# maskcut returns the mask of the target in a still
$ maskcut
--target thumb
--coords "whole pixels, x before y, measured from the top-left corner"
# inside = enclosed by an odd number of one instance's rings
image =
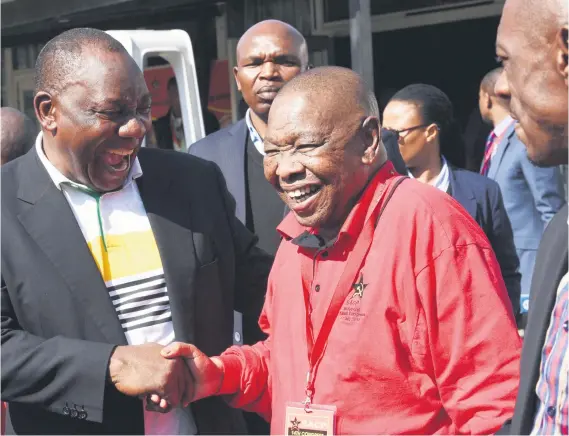
[[[173,342],[165,346],[161,351],[161,356],[170,359],[180,357],[193,357],[194,351],[198,349],[193,345],[185,343],[179,342]]]

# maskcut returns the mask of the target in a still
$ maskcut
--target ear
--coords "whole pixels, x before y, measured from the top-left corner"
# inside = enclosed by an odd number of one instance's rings
[[[362,125],[363,139],[365,148],[362,157],[362,162],[366,165],[371,165],[380,151],[380,144],[382,144],[381,137],[381,126],[378,118],[372,116],[365,119]]]
[[[566,85],[568,84],[568,43],[569,45],[568,25],[564,25],[557,34],[555,43],[556,47],[556,64],[558,72],[562,75]]]
[[[48,93],[44,91],[40,91],[35,95],[34,100],[34,107],[36,115],[43,129],[54,133],[57,128],[55,117],[55,107],[52,96]]]
[[[236,65],[233,69],[233,72],[237,87],[237,88],[240,93],[242,89],[241,86],[240,81],[238,76],[238,72],[239,70],[237,66]]]
[[[485,92],[483,94],[483,100],[487,109],[492,109],[493,105],[493,101],[491,96],[489,93]]]
[[[427,142],[432,142],[436,139],[439,134],[439,126],[433,123],[428,126],[425,131],[426,138]]]

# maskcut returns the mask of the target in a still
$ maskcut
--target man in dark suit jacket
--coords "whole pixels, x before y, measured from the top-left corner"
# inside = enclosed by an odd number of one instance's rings
[[[199,343],[208,353],[217,354],[232,344],[233,310],[238,309],[247,317],[257,319],[263,303],[267,277],[272,259],[255,246],[255,237],[234,218],[234,205],[216,166],[191,156],[139,147],[150,124],[150,97],[141,72],[123,47],[106,33],[92,29],[71,29],[46,44],[37,61],[37,91],[34,106],[43,129],[32,151],[2,168],[2,275],[1,306],[2,348],[2,399],[9,401],[9,432],[32,434],[172,434],[243,433],[245,429],[242,415],[217,398],[191,404],[177,402],[190,374],[182,361],[169,363],[159,355],[163,345],[174,338]],[[145,412],[139,395],[151,392],[167,400],[160,409],[146,396],[146,407],[170,413]],[[121,274],[134,267],[147,272],[144,277]]]
[[[525,1],[506,0],[497,35],[497,56],[504,60],[505,67],[495,86],[496,94],[509,101],[513,117],[517,120],[516,133],[527,148],[527,155],[536,166],[549,167],[566,164],[568,160],[568,17],[567,1],[555,0]],[[521,358],[520,383],[513,419],[501,429],[507,434],[568,434],[568,397],[567,393],[568,355],[568,254],[568,226],[566,204],[547,225],[538,250],[531,286],[529,311]]]

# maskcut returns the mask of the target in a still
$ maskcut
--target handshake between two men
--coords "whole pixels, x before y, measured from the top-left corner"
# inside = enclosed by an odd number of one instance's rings
[[[141,345],[121,346],[116,347],[109,362],[108,375],[110,381],[118,391],[126,395],[146,398],[146,408],[150,411],[165,413],[178,406],[186,407],[192,402],[202,398],[214,395],[220,390],[223,380],[223,365],[219,359],[208,357],[193,345],[175,342],[166,346],[150,343]]]

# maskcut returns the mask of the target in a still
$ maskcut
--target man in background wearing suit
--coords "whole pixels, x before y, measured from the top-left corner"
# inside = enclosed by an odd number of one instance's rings
[[[285,205],[274,190],[265,180],[263,169],[264,146],[263,142],[270,107],[280,88],[287,82],[305,70],[308,65],[308,53],[305,39],[295,28],[283,22],[275,20],[267,20],[256,24],[246,31],[238,42],[236,55],[237,63],[233,70],[237,86],[248,106],[245,117],[233,125],[208,136],[190,147],[190,153],[216,163],[221,169],[225,177],[229,190],[236,200],[236,215],[247,227],[259,237],[259,247],[274,255],[281,239],[275,228],[284,217]]]
[[[501,189],[504,202],[513,230],[515,247],[520,261],[521,285],[520,309],[522,314],[526,314],[528,309],[530,288],[537,250],[545,227],[558,210],[565,204],[564,191],[561,173],[558,167],[539,167],[530,161],[525,146],[516,133],[514,120],[510,115],[510,105],[508,100],[494,93],[494,86],[502,70],[498,68],[488,73],[482,80],[479,95],[479,105],[481,114],[484,120],[492,125],[493,129],[488,138],[480,172],[497,182]],[[525,326],[525,319],[520,323]]]
[[[516,133],[527,147],[527,154],[530,160],[540,167],[553,167],[568,163],[568,6],[566,0],[506,0],[497,36],[497,56],[503,60],[504,68],[495,86],[497,95],[509,101],[512,115],[517,120]],[[539,247],[532,281],[528,319],[521,358],[520,383],[513,419],[504,426],[503,431],[510,434],[568,434],[568,380],[569,366],[568,335],[568,226],[567,204],[549,222]]]
[[[120,43],[98,29],[70,29],[47,43],[37,59],[34,107],[42,128],[34,148],[22,158],[2,166],[1,263],[2,399],[10,402],[8,432],[31,434],[231,434],[245,432],[243,417],[219,398],[187,405],[191,392],[185,391],[190,375],[183,361],[167,361],[160,356],[162,346],[174,340],[196,341],[210,353],[219,353],[232,344],[234,308],[256,321],[262,307],[272,258],[255,246],[255,238],[234,216],[234,207],[221,174],[214,165],[185,154],[139,147],[151,124],[150,113],[151,99],[141,71]],[[142,409],[141,393],[161,395],[167,413],[161,414]],[[147,409],[157,410],[151,398],[145,398]]]

